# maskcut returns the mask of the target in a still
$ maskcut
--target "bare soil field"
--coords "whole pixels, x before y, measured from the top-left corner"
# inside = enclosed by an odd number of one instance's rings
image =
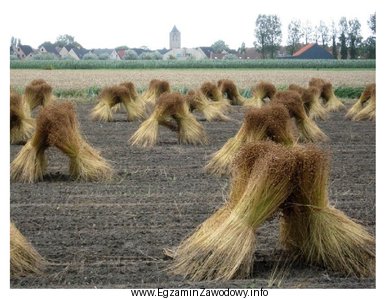
[[[48,170],[43,182],[33,184],[11,183],[10,213],[12,219],[20,230],[49,262],[45,272],[42,276],[29,276],[9,281],[12,288],[199,288],[203,287],[210,288],[375,288],[375,277],[358,278],[333,272],[323,268],[301,264],[288,264],[283,259],[283,251],[279,244],[278,216],[266,222],[257,232],[258,244],[255,254],[254,274],[249,279],[224,282],[191,282],[171,274],[165,270],[172,261],[163,254],[164,248],[178,245],[181,240],[215,211],[226,200],[229,186],[229,178],[212,176],[203,172],[203,167],[213,152],[217,150],[238,131],[244,114],[240,107],[232,107],[230,122],[206,122],[197,114],[199,121],[204,125],[210,141],[206,146],[179,145],[174,132],[161,127],[159,142],[154,148],[144,149],[130,146],[127,141],[139,126],[139,122],[126,122],[124,113],[116,113],[114,123],[91,122],[89,114],[94,104],[80,104],[76,106],[82,133],[92,145],[101,151],[101,155],[110,161],[116,171],[112,182],[76,182],[69,179],[68,160],[57,148],[48,149]],[[332,153],[329,197],[333,205],[365,226],[371,233],[375,234],[375,122],[366,121],[356,122],[345,120],[343,111],[330,114],[329,120],[316,122],[329,137],[330,141],[319,145]],[[77,76],[69,75],[72,71],[33,71],[11,70],[11,84],[23,86],[33,79],[42,78],[53,84],[55,88],[71,88],[85,83],[77,81],[87,80],[87,85],[104,85],[131,79],[131,71],[77,71]],[[181,82],[194,84],[229,76],[241,85],[251,85],[261,78],[283,85],[282,79],[275,79],[276,71],[253,71],[253,77],[246,76],[249,71],[240,71],[240,80],[235,70],[231,76],[225,71],[213,71],[213,77],[200,75],[200,71],[186,71],[190,78],[169,79],[163,69],[163,77],[176,86]],[[375,79],[375,72],[359,71],[337,72],[311,71],[305,76],[293,70],[294,77],[290,76],[290,83],[306,84],[311,76],[317,76],[332,80],[333,84],[362,85]],[[136,85],[147,84],[159,71],[141,71],[144,78],[134,80]],[[17,145],[10,145],[10,156],[11,162],[22,147]],[[276,266],[284,271],[282,275],[272,275]]]
[[[172,88],[198,88],[204,81],[212,81],[216,82],[220,79],[228,79],[233,80],[238,87],[242,89],[251,87],[261,80],[269,81],[278,86],[287,86],[292,83],[307,86],[310,78],[317,77],[333,82],[333,86],[363,87],[367,84],[375,82],[375,70],[361,70],[357,69],[339,70],[306,70],[296,69],[292,70],[276,69],[257,70],[245,69],[192,69],[182,70],[166,69],[144,70],[26,70],[12,69],[10,72],[10,81],[12,86],[23,88],[32,80],[38,78],[42,78],[55,88],[60,89],[82,89],[95,86],[102,87],[119,83],[125,81],[132,81],[137,88],[146,88],[151,80],[155,78],[169,81]]]

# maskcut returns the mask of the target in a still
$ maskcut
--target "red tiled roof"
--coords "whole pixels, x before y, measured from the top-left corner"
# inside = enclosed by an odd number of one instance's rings
[[[292,55],[294,56],[298,56],[302,54],[311,48],[315,45],[313,42],[312,44],[308,44],[297,51]]]
[[[117,51],[117,53],[121,60],[122,59],[123,59],[126,53],[127,52],[123,49],[121,49]]]

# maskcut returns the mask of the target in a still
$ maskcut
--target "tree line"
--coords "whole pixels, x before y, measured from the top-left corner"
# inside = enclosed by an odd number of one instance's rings
[[[376,37],[376,13],[370,15],[367,24],[373,34],[364,40],[361,34],[361,24],[357,18],[351,19],[344,17],[340,19],[338,24],[332,23],[328,26],[324,21],[320,21],[319,25],[313,27],[309,22],[302,24],[300,20],[294,19],[289,22],[286,49],[291,56],[294,53],[304,45],[311,43],[317,43],[323,47],[331,49],[332,54],[335,59],[356,59],[360,58],[375,59]],[[259,14],[256,20],[255,39],[254,45],[261,54],[263,58],[275,58],[281,46],[282,38],[282,25],[280,19],[277,15],[271,15]]]

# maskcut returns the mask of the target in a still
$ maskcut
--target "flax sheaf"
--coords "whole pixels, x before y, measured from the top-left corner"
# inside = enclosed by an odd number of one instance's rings
[[[206,221],[189,237],[182,242],[176,250],[170,271],[183,276],[192,280],[227,280],[235,278],[246,278],[251,275],[253,264],[253,257],[256,246],[256,231],[264,221],[271,217],[279,208],[292,191],[292,174],[295,170],[296,162],[295,157],[288,152],[285,146],[266,141],[264,142],[245,145],[236,157],[234,163],[234,168],[229,201]]]
[[[17,228],[13,222],[11,222],[10,227],[10,273],[12,278],[25,276],[31,274],[39,275],[43,273],[46,262],[40,254],[36,250],[33,246],[21,232]]]
[[[17,93],[11,90],[10,95],[10,144],[22,144],[26,142],[32,136],[35,126],[35,121],[26,110],[26,106],[22,97]]]
[[[145,116],[145,108],[140,100],[134,85],[132,82],[122,82],[121,84],[112,86],[106,87],[102,90],[99,97],[99,101],[96,106],[92,109],[91,114],[91,118],[94,120],[109,121],[113,121],[113,112],[119,109],[120,105],[126,110],[127,116],[127,121],[133,121],[139,119],[143,119]]]
[[[239,90],[236,85],[232,80],[226,79],[222,79],[217,82],[218,87],[225,98],[227,98],[231,105],[244,105],[246,99],[240,94]]]
[[[141,95],[140,93],[139,99],[142,104],[145,108],[146,112],[149,114],[153,111],[157,101],[160,96],[164,93],[171,93],[171,89],[170,85],[168,81],[156,79],[153,79],[149,82],[149,86],[147,90],[145,90]]]
[[[100,156],[99,152],[90,145],[86,141],[80,132],[75,110],[73,104],[69,102],[53,102],[42,109],[39,114],[36,120],[36,129],[30,140],[25,144],[11,164],[11,177],[12,181],[31,182],[41,181],[47,164],[46,160],[45,151],[49,146],[54,146],[68,156],[70,160],[69,171],[72,178],[79,180],[91,181],[98,180],[107,180],[111,178],[112,174],[112,169],[108,162]]]
[[[321,93],[320,89],[313,86],[307,87],[309,88],[304,88],[296,84],[290,84],[288,88],[289,90],[293,90],[298,92],[301,96],[305,110],[308,116],[312,119],[320,119],[325,120],[328,116],[328,111],[321,104],[319,100]]]
[[[189,110],[192,112],[196,110],[203,114],[206,120],[211,121],[227,121],[231,119],[225,115],[222,111],[221,107],[218,102],[211,101],[205,96],[201,90],[191,90],[183,97],[187,102],[189,106]]]
[[[206,81],[208,82],[204,82],[200,87],[200,90],[207,99],[208,100],[213,102],[213,106],[214,104],[220,111],[224,113],[229,111],[230,107],[230,105],[229,101],[225,98],[224,97],[218,86],[214,83],[210,82]]]
[[[246,111],[242,125],[236,135],[228,140],[221,149],[214,153],[209,161],[205,166],[205,170],[210,173],[218,175],[228,174],[230,171],[230,167],[235,155],[243,145],[249,142],[254,142],[262,140],[270,140],[290,146],[294,143],[294,138],[291,130],[290,117],[287,109],[283,105],[277,104],[272,105],[268,105],[261,108],[250,108]]]
[[[311,78],[309,82],[309,86],[312,87],[319,89],[320,93],[320,97],[321,97],[324,103],[324,105],[327,111],[332,112],[341,110],[345,108],[344,104],[337,98],[332,87],[331,83],[320,78]]]
[[[178,93],[163,93],[157,101],[153,113],[140,126],[137,131],[133,134],[129,141],[130,145],[135,145],[143,147],[151,147],[157,144],[159,125],[162,125],[174,131],[177,131],[179,143],[198,145],[207,143],[207,137],[203,126],[196,120],[194,116],[189,110],[188,103],[184,100],[183,96]]]
[[[310,117],[308,117],[305,111],[301,97],[301,96],[298,92],[291,90],[277,92],[273,98],[272,103],[278,103],[283,105],[287,108],[289,113],[292,118],[294,118],[302,140],[311,142],[324,141],[328,140],[327,136],[317,125]]]
[[[329,204],[328,195],[329,164],[330,158],[328,153],[312,144],[296,145],[289,147],[269,141],[262,141],[246,144],[241,148],[233,162],[229,200],[195,230],[192,234],[182,241],[172,255],[174,259],[169,269],[172,273],[181,275],[191,280],[226,280],[249,277],[253,269],[253,256],[256,245],[256,231],[262,223],[279,211],[281,216],[280,239],[285,248],[290,252],[289,256],[293,261],[301,260],[311,265],[315,264],[340,273],[362,277],[373,276],[375,271],[375,240],[362,226]]]
[[[23,97],[23,101],[25,105],[27,116],[29,116],[34,109],[39,106],[43,106],[44,107],[56,99],[55,98],[52,92],[52,88],[45,80],[41,79],[35,79],[30,82],[26,87],[24,91]]]
[[[294,192],[286,202],[281,221],[280,239],[283,244],[296,258],[304,261],[309,264],[315,264],[348,275],[355,275],[361,277],[374,275],[375,267],[375,240],[364,228],[342,212],[330,205],[328,195],[328,187],[330,160],[329,154],[312,145],[305,147],[294,147],[293,151],[297,158],[298,163],[297,167]]]
[[[363,120],[375,120],[376,112],[376,83],[367,85],[359,98],[355,103],[349,110],[346,115],[346,118],[356,121]]]
[[[264,81],[260,81],[257,85],[252,88],[252,98],[245,102],[245,105],[254,106],[259,108],[263,106],[265,104],[264,99],[268,98],[270,101],[273,98],[277,91],[275,86],[272,83]]]

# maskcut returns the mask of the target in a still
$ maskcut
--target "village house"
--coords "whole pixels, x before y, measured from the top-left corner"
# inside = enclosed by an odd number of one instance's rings
[[[79,48],[73,47],[68,51],[68,55],[74,59],[77,60],[81,60],[85,54],[86,54],[90,51],[83,48]]]
[[[246,49],[242,52],[240,53],[237,53],[237,57],[240,59],[260,59],[262,58],[260,53],[259,53],[255,47],[250,47],[252,48],[244,48]]]
[[[34,51],[32,47],[27,45],[23,45],[19,44],[16,48],[16,54],[19,59],[24,59],[33,57]]]
[[[104,48],[100,48],[96,49],[93,49],[87,52],[93,54],[94,54],[99,58],[104,57],[104,59],[115,60],[122,60],[125,54],[125,50],[120,50]]]
[[[46,42],[42,44],[38,47],[38,53],[48,53],[53,55],[58,58],[61,57],[59,53],[60,48],[55,46],[55,45],[49,42]]]
[[[297,59],[333,59],[333,55],[328,51],[316,43],[312,43],[306,45],[294,53],[290,58]]]
[[[163,55],[163,60],[177,59],[178,60],[187,60],[191,59],[194,60],[207,59],[207,57],[205,53],[199,48],[181,48],[177,49],[174,49],[170,50]]]

